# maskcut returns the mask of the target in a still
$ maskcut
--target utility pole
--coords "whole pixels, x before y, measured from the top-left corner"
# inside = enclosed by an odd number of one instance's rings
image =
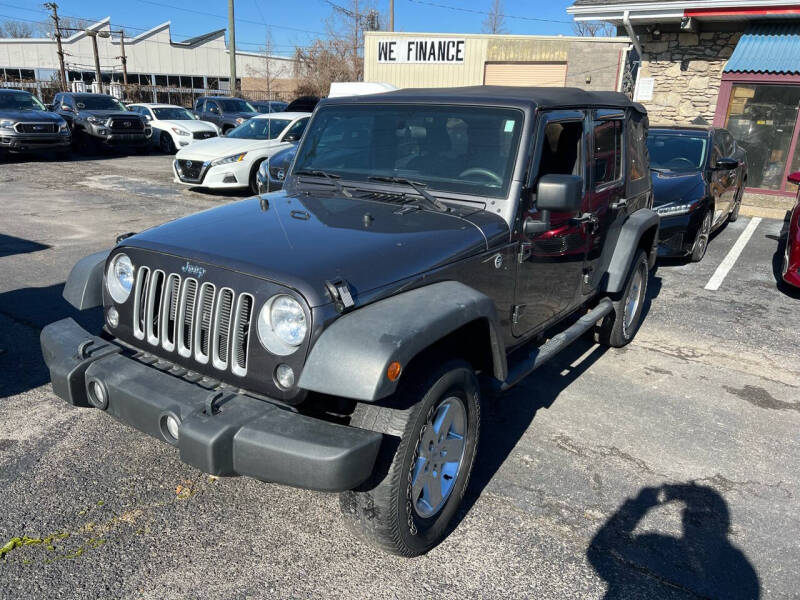
[[[120,29],[117,33],[119,33],[120,37],[120,43],[121,57],[116,57],[121,60],[123,71],[123,82],[126,87],[128,85],[127,60],[125,50],[124,30]]]
[[[54,22],[55,36],[57,44],[57,53],[59,58],[60,68],[60,74],[62,91],[67,91],[67,82],[65,70],[64,55],[61,42],[61,36],[59,24],[59,18],[57,13],[58,5],[54,2],[49,2],[44,4],[44,7],[52,11],[51,17]]]
[[[93,49],[95,68],[95,75],[99,93],[103,93],[102,86],[102,78],[100,68],[98,47],[97,44],[97,32],[87,30],[87,35],[91,36]]]
[[[389,31],[394,32],[394,0],[390,0],[389,3],[389,14],[390,12],[389,21]]]
[[[234,4],[234,0],[228,0],[228,17],[230,64],[230,91],[232,96],[237,96],[236,81],[236,56],[235,33]]]

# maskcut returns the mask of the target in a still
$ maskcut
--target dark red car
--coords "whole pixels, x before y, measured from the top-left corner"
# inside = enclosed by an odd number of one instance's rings
[[[797,200],[791,213],[787,237],[782,273],[783,280],[787,283],[800,288],[800,190],[798,190]],[[789,182],[800,185],[800,171],[791,174],[788,178]]]

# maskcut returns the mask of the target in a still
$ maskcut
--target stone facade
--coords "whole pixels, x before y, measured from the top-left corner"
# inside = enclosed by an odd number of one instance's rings
[[[650,122],[654,124],[684,124],[701,117],[711,124],[715,115],[722,73],[728,59],[732,54],[742,33],[718,31],[700,32],[663,32],[657,40],[652,35],[643,30],[637,32],[643,51],[640,77],[654,77],[654,89],[652,101],[643,102],[650,115]]]

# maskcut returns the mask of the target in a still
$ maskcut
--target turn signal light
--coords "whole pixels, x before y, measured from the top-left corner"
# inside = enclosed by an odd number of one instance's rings
[[[388,366],[387,371],[387,378],[393,382],[397,380],[401,374],[402,368],[400,362],[394,361]]]

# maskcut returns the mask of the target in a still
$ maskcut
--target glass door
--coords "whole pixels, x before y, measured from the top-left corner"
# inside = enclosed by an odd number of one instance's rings
[[[790,155],[795,152],[798,115],[800,103],[800,86],[761,84],[733,84],[726,119],[726,127],[734,137],[739,145],[747,151],[748,173],[748,187],[778,192],[786,191],[786,171],[795,160],[800,164],[800,157]]]

